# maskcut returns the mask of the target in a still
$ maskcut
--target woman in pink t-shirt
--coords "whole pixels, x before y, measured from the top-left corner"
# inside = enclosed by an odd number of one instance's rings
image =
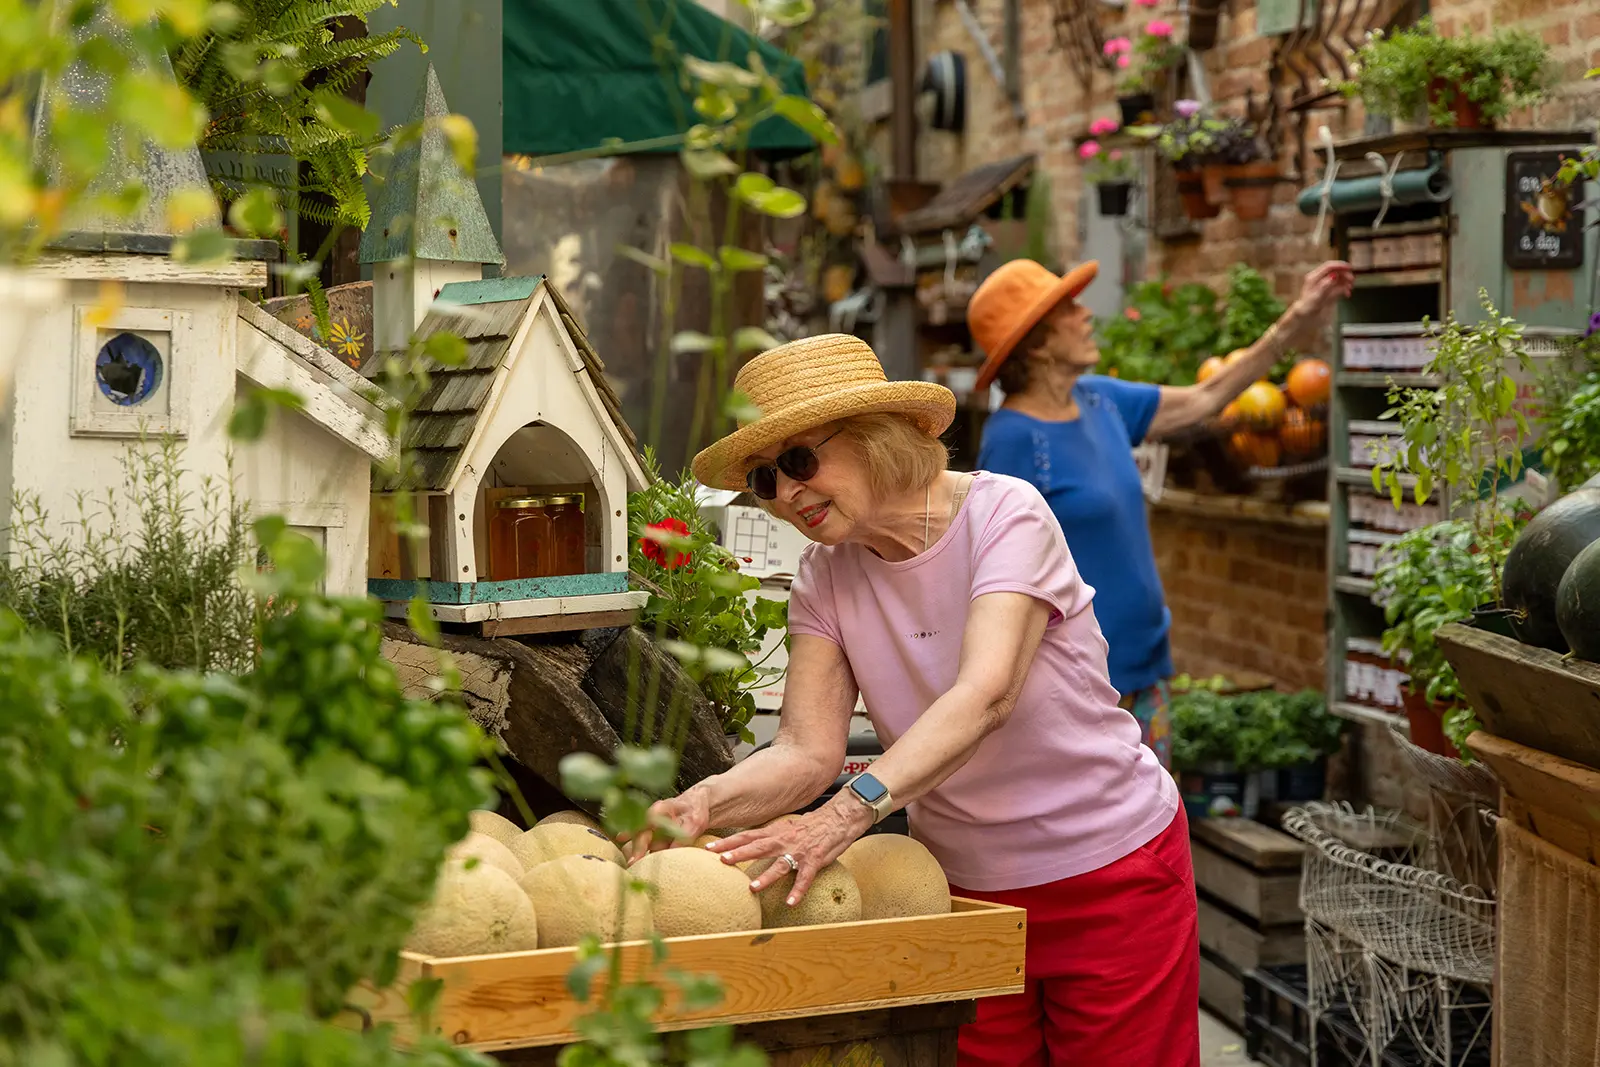
[[[693,838],[712,826],[755,826],[811,803],[834,781],[844,760],[851,712],[862,695],[885,753],[831,801],[797,819],[739,833],[708,846],[730,863],[779,857],[751,886],[757,892],[795,872],[791,904],[804,895],[816,874],[891,810],[906,806],[912,834],[938,858],[956,893],[1025,907],[1029,915],[1024,993],[979,1001],[977,1021],[960,1032],[961,1067],[1090,1064],[1096,1067],[1195,1067],[1199,1064],[1197,915],[1186,824],[1177,792],[1109,682],[1106,649],[1086,586],[1048,505],[1031,483],[999,474],[952,474],[938,437],[954,418],[954,396],[940,385],[887,381],[873,352],[853,336],[829,335],[785,344],[749,362],[734,383],[763,414],[695,457],[695,477],[709,486],[749,489],[814,541],[802,555],[789,606],[790,657],[779,731],[772,745],[654,808]],[[647,834],[630,847],[634,857],[652,845]]]

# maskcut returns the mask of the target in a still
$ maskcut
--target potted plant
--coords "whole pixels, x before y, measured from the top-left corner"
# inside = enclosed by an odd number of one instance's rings
[[[1280,180],[1279,167],[1266,151],[1253,126],[1240,120],[1229,120],[1229,126],[1219,134],[1207,172],[1215,168],[1223,186],[1221,201],[1229,205],[1237,218],[1248,221],[1264,219],[1270,210],[1274,188]],[[1208,198],[1214,195],[1208,186]]]
[[[1186,213],[1192,219],[1208,219],[1220,214],[1221,205],[1207,198],[1202,173],[1203,165],[1210,159],[1220,132],[1227,127],[1226,122],[1207,115],[1198,101],[1182,99],[1175,104],[1176,117],[1154,130],[1157,149],[1174,168],[1177,177],[1178,191]]]
[[[1136,42],[1127,37],[1115,37],[1104,42],[1103,51],[1121,73],[1117,82],[1118,103],[1124,127],[1153,121],[1155,104],[1153,91],[1156,75],[1174,66],[1182,59],[1183,49],[1172,41],[1173,26],[1164,20],[1152,20],[1145,25]]]
[[[1131,191],[1138,174],[1137,168],[1121,149],[1107,149],[1094,139],[1079,145],[1078,155],[1085,165],[1085,180],[1096,187],[1101,215],[1108,217],[1122,217],[1127,215]]]
[[[1346,97],[1360,96],[1369,113],[1405,123],[1424,115],[1432,126],[1443,128],[1491,128],[1518,109],[1542,101],[1555,80],[1548,47],[1539,37],[1519,29],[1501,29],[1486,37],[1467,32],[1450,36],[1439,36],[1430,18],[1424,18],[1412,27],[1396,32],[1372,31],[1353,59],[1352,78],[1332,85]]]

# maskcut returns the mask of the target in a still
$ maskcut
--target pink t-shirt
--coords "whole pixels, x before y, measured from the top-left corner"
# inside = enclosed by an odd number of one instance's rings
[[[1078,573],[1058,523],[1036,487],[1012,476],[977,472],[963,507],[947,532],[927,551],[905,562],[886,562],[861,545],[809,546],[802,552],[789,607],[789,632],[827,638],[844,650],[880,740],[887,750],[956,679],[969,603],[982,594],[1011,591],[1032,595],[1051,606],[1050,622],[1009,721],[986,738],[968,762],[908,810],[912,834],[935,854],[952,883],[971,890],[994,891],[1039,885],[1098,869],[1148,843],[1170,824],[1179,802],[1176,785],[1142,741],[1138,722],[1122,708],[1107,675],[1107,647],[1091,606],[1094,593]]]

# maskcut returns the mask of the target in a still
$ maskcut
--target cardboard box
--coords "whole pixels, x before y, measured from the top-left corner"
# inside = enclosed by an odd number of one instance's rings
[[[717,529],[719,543],[736,555],[751,560],[741,566],[743,572],[762,579],[774,577],[792,578],[797,571],[800,553],[811,541],[789,523],[774,518],[758,507],[731,503],[742,495],[734,492],[706,490],[701,497],[700,513],[703,519]]]

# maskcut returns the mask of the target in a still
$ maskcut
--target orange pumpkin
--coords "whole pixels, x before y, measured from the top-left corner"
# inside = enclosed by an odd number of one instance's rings
[[[1278,387],[1265,380],[1258,380],[1243,391],[1236,401],[1240,418],[1253,429],[1263,432],[1274,431],[1281,423],[1288,405],[1282,392]]]
[[[1275,436],[1245,430],[1233,434],[1229,441],[1229,449],[1238,462],[1246,466],[1268,468],[1279,466],[1281,452],[1278,440]]]
[[[1309,456],[1320,454],[1325,446],[1326,436],[1326,423],[1311,416],[1299,408],[1291,408],[1286,412],[1278,435],[1286,453],[1295,456]]]
[[[1225,427],[1230,429],[1239,424],[1241,418],[1238,401],[1236,400],[1224,406],[1220,414],[1220,419]]]
[[[1233,350],[1224,357],[1223,362],[1225,365],[1230,366],[1244,358],[1249,350],[1242,348]]]
[[[1223,359],[1216,356],[1208,357],[1199,367],[1196,376],[1197,382],[1203,383],[1212,377],[1224,368],[1225,364]]]
[[[1310,408],[1328,401],[1331,390],[1331,368],[1321,359],[1309,358],[1298,361],[1287,376],[1286,389],[1290,397],[1299,408]]]

